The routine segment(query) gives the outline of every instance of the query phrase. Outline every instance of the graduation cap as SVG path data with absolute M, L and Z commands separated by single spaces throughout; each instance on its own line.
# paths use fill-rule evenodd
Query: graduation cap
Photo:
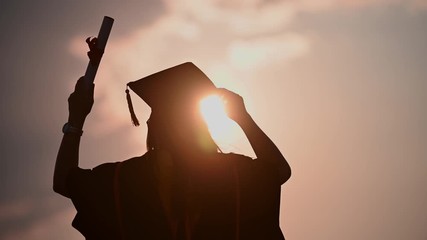
M 192 62 L 188 62 L 169 68 L 132 82 L 128 82 L 127 86 L 132 90 L 140 97 L 151 107 L 153 111 L 158 111 L 167 112 L 178 111 L 190 106 L 208 94 L 216 88 L 210 79 L 196 66 Z M 126 90 L 128 104 L 131 115 L 132 121 L 135 126 L 139 126 L 139 123 L 134 112 L 128 88 Z

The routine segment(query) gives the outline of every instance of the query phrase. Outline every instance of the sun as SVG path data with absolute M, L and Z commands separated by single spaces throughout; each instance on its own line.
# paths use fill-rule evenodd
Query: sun
M 219 145 L 228 145 L 236 138 L 235 123 L 227 116 L 222 98 L 217 95 L 210 95 L 200 100 L 200 111 L 206 123 L 213 138 L 217 143 Z

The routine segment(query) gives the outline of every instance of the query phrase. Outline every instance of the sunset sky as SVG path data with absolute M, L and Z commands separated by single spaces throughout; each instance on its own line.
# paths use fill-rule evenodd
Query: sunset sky
M 423 240 L 427 237 L 427 0 L 302 0 L 190 0 L 90 1 L 74 0 L 0 1 L 1 58 L 0 117 L 0 239 L 84 239 L 71 225 L 75 212 L 72 202 L 52 191 L 52 177 L 56 155 L 62 136 L 61 128 L 68 118 L 67 99 L 77 79 L 84 74 L 87 62 L 85 37 L 97 35 L 104 14 L 113 17 L 115 22 L 95 83 L 95 104 L 86 122 L 82 139 L 80 164 L 85 168 L 92 168 L 101 163 L 120 161 L 144 154 L 146 126 L 132 127 L 124 93 L 126 83 L 183 62 L 191 61 L 204 71 L 218 87 L 225 87 L 242 95 L 250 114 L 284 154 L 293 170 L 293 177 L 282 186 L 281 226 L 286 238 L 293 240 Z M 219 134 L 217 141 L 223 151 L 255 156 L 242 132 L 235 124 L 229 123 L 227 134 Z M 132 95 L 137 115 L 143 123 L 147 120 L 150 110 L 136 95 Z

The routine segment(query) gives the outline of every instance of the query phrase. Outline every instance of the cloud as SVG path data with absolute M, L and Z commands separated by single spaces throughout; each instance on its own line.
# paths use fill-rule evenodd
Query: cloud
M 425 10 L 427 6 L 426 1 L 422 0 L 344 0 L 346 1 L 338 0 L 304 0 L 300 1 L 292 1 L 300 11 L 312 11 L 335 10 L 345 8 L 357 9 L 376 6 L 388 6 L 397 5 L 406 7 L 409 9 L 414 9 Z
M 310 49 L 310 40 L 307 36 L 289 29 L 288 26 L 299 12 L 332 10 L 339 8 L 356 8 L 379 5 L 401 4 L 413 6 L 419 6 L 423 5 L 422 1 L 380 0 L 352 0 L 348 1 L 328 0 L 306 0 L 302 1 L 224 0 L 164 0 L 166 11 L 150 24 L 146 24 L 130 33 L 110 40 L 97 77 L 102 83 L 96 85 L 95 114 L 96 123 L 90 126 L 92 133 L 101 136 L 129 124 L 129 115 L 123 91 L 126 83 L 174 65 L 187 61 L 193 61 L 204 70 L 210 71 L 214 75 L 221 75 L 211 71 L 218 68 L 218 64 L 230 76 L 242 79 L 241 70 L 247 70 L 255 71 L 275 64 L 282 64 L 308 53 Z M 85 41 L 85 36 L 76 36 L 70 43 L 70 52 L 87 62 Z M 149 109 L 141 103 L 144 109 L 142 118 L 147 118 Z
M 54 239 L 80 239 L 81 237 L 77 230 L 73 230 L 70 226 L 69 222 L 75 216 L 75 211 L 72 207 L 64 210 L 58 211 L 44 217 L 45 218 L 38 219 L 34 221 L 29 225 L 21 227 L 15 231 L 10 231 L 1 235 L 1 239 L 7 240 L 22 239 L 47 239 L 45 240 Z
M 33 205 L 31 201 L 26 199 L 22 199 L 22 200 L 11 202 L 6 203 L 2 203 L 0 206 L 0 222 L 4 222 L 8 221 L 12 219 L 15 219 L 23 217 L 27 215 L 32 211 Z
M 95 112 L 97 123 L 90 126 L 92 134 L 101 136 L 130 123 L 124 95 L 125 84 L 129 82 L 171 66 L 187 61 L 193 61 L 204 70 L 208 71 L 217 68 L 218 63 L 230 65 L 225 70 L 235 77 L 239 78 L 238 71 L 250 68 L 255 69 L 269 65 L 270 63 L 291 61 L 294 57 L 301 56 L 309 50 L 309 42 L 304 35 L 285 29 L 294 16 L 296 8 L 286 1 L 210 1 L 202 1 L 188 0 L 176 1 L 166 0 L 165 4 L 168 11 L 150 24 L 135 30 L 127 35 L 121 36 L 109 42 L 97 78 L 99 82 L 96 87 Z M 70 52 L 87 62 L 86 52 L 87 48 L 84 42 L 85 36 L 76 36 L 70 43 Z M 150 111 L 145 108 L 145 112 Z
M 264 37 L 248 40 L 237 40 L 232 42 L 229 47 L 229 56 L 230 62 L 234 67 L 247 70 L 262 66 L 267 66 L 275 63 L 282 64 L 286 61 L 305 54 L 309 49 L 309 43 L 308 39 L 298 34 L 286 33 L 278 35 Z
M 239 36 L 243 36 L 281 31 L 293 18 L 296 12 L 295 5 L 287 1 L 264 1 L 256 0 L 244 1 L 240 0 L 224 1 L 217 1 L 209 0 L 205 1 L 189 0 L 181 1 L 165 1 L 171 12 L 180 13 L 189 16 L 190 18 L 205 24 L 215 24 L 224 26 L 224 29 L 233 33 Z
M 74 217 L 76 212 L 70 205 L 68 208 L 64 208 L 64 201 L 62 201 L 60 196 L 49 194 L 49 195 L 34 197 L 28 197 L 0 203 L 0 239 L 78 239 L 79 233 L 75 230 L 69 224 Z M 66 201 L 68 206 L 70 201 Z

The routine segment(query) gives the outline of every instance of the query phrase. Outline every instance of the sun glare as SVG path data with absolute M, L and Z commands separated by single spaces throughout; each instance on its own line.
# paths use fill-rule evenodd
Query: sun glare
M 223 100 L 219 96 L 215 95 L 210 95 L 200 101 L 200 110 L 203 117 L 208 126 L 210 132 L 215 141 L 220 145 L 228 145 L 234 140 L 236 133 L 233 129 L 235 124 L 232 120 L 228 118 L 225 110 Z

